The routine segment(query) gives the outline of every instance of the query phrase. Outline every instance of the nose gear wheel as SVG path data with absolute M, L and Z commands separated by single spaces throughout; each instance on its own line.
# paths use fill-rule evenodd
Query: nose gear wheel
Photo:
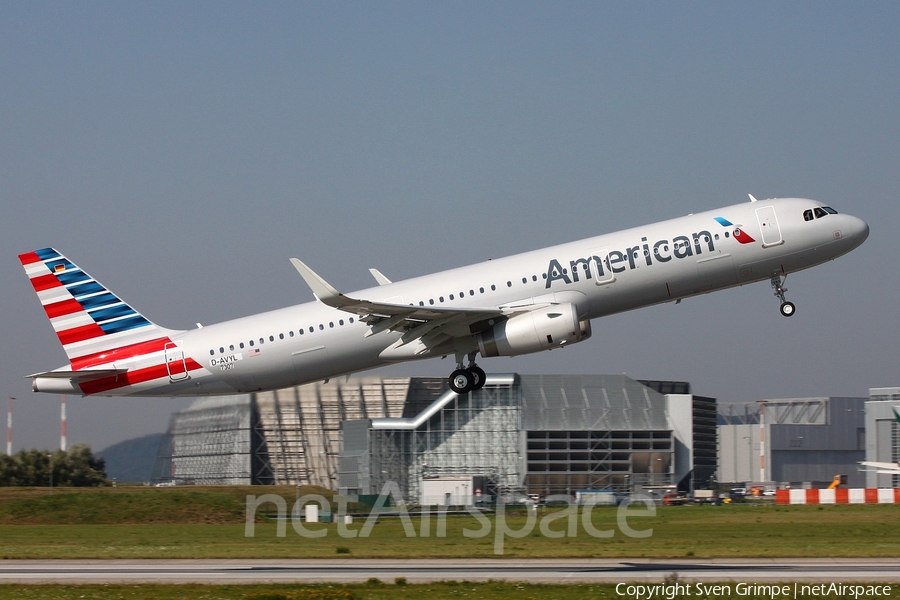
M 796 309 L 794 304 L 786 300 L 785 295 L 787 289 L 784 285 L 787 276 L 785 276 L 783 280 L 779 274 L 774 274 L 771 279 L 771 284 L 774 290 L 774 294 L 781 302 L 779 310 L 782 315 L 786 317 L 790 317 L 795 313 Z

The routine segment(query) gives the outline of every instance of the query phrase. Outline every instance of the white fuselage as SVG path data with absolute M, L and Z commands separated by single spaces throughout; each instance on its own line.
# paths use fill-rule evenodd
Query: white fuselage
M 353 292 L 346 295 L 375 302 L 446 308 L 492 308 L 544 303 L 570 303 L 576 306 L 579 319 L 590 319 L 784 275 L 829 261 L 859 246 L 869 233 L 866 223 L 855 217 L 838 213 L 806 221 L 803 212 L 823 206 L 820 202 L 802 199 L 778 199 L 736 205 Z M 174 396 L 214 395 L 282 388 L 373 368 L 389 363 L 432 356 L 390 350 L 402 333 L 388 330 L 366 337 L 370 327 L 356 315 L 315 301 L 182 332 L 169 332 L 175 347 L 169 349 L 193 367 L 172 376 L 154 377 L 128 385 L 90 392 L 101 395 Z M 160 357 L 143 354 L 108 366 L 135 370 L 160 362 Z

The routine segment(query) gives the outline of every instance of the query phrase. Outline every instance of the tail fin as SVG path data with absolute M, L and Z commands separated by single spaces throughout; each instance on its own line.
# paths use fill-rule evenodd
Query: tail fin
M 107 352 L 168 337 L 172 331 L 157 326 L 127 304 L 53 248 L 46 248 L 18 256 L 74 369 L 81 368 Z

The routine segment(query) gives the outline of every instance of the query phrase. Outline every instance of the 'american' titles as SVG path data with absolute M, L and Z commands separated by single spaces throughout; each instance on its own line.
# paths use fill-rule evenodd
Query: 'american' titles
M 623 271 L 636 269 L 642 261 L 648 266 L 658 263 L 665 263 L 675 259 L 682 259 L 703 254 L 705 246 L 707 252 L 714 252 L 716 236 L 705 229 L 690 236 L 676 236 L 670 241 L 666 239 L 660 240 L 650 245 L 646 237 L 641 237 L 641 244 L 631 247 L 624 251 L 614 250 L 608 251 L 605 256 L 593 255 L 589 258 L 580 258 L 569 261 L 568 268 L 564 268 L 558 259 L 551 259 L 545 275 L 546 281 L 545 287 L 549 289 L 554 281 L 560 280 L 567 284 L 578 282 L 582 273 L 586 280 L 596 276 L 599 282 Z

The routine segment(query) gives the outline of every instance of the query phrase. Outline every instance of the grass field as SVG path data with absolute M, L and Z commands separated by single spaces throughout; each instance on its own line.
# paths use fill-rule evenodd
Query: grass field
M 277 537 L 277 524 L 262 518 L 257 519 L 253 538 L 245 536 L 245 494 L 281 493 L 290 505 L 297 493 L 294 488 L 234 488 L 122 488 L 86 491 L 60 490 L 51 495 L 45 490 L 0 490 L 0 558 L 311 558 L 316 557 L 377 558 L 430 557 L 439 558 L 494 557 L 500 540 L 504 557 L 597 557 L 601 558 L 676 557 L 900 557 L 900 508 L 892 505 L 803 506 L 743 505 L 658 507 L 655 516 L 634 516 L 627 521 L 635 530 L 652 530 L 651 537 L 629 538 L 618 529 L 616 508 L 594 508 L 590 522 L 594 528 L 614 531 L 613 537 L 600 539 L 587 534 L 579 517 L 574 537 L 550 537 L 566 531 L 565 519 L 546 524 L 543 532 L 540 522 L 552 513 L 540 512 L 533 530 L 521 538 L 498 534 L 494 516 L 489 519 L 491 531 L 481 538 L 465 538 L 462 530 L 479 531 L 484 525 L 469 515 L 447 517 L 445 537 L 436 536 L 436 518 L 432 515 L 427 536 L 423 536 L 423 522 L 413 515 L 414 537 L 408 537 L 399 518 L 381 518 L 368 537 L 341 538 L 336 524 L 308 525 L 309 530 L 325 532 L 324 538 L 302 537 L 287 523 L 285 537 Z M 506 514 L 506 525 L 515 532 L 527 524 L 523 514 Z M 348 530 L 359 534 L 365 525 L 357 518 Z M 300 493 L 323 492 L 307 488 Z
M 277 585 L 228 586 L 178 585 L 109 585 L 49 586 L 0 586 L 0 598 L 15 600 L 64 600 L 77 599 L 100 600 L 146 600 L 164 598 L 174 600 L 394 600 L 420 600 L 424 598 L 442 600 L 496 600 L 514 598 L 521 600 L 581 600 L 592 598 L 626 600 L 627 596 L 617 594 L 614 585 L 549 585 L 494 582 L 481 583 L 446 581 L 425 585 L 398 585 L 392 582 L 379 582 L 355 585 L 315 585 L 309 586 Z M 736 598 L 751 600 L 788 600 L 790 596 L 767 596 L 739 595 L 733 585 L 730 592 L 713 596 L 717 600 Z M 900 597 L 900 586 L 893 585 L 890 596 L 877 596 L 881 599 Z M 709 598 L 690 594 L 675 596 L 679 598 Z
M 285 537 L 277 537 L 278 524 L 258 515 L 253 538 L 245 536 L 246 495 L 281 494 L 289 506 L 298 495 L 316 493 L 331 497 L 328 491 L 312 488 L 209 487 L 175 488 L 118 487 L 97 490 L 0 488 L 0 556 L 4 559 L 51 558 L 313 558 L 496 557 L 496 517 L 490 517 L 491 534 L 476 540 L 463 536 L 463 529 L 477 530 L 483 525 L 469 515 L 447 517 L 445 537 L 436 536 L 436 517 L 431 518 L 428 537 L 422 536 L 422 519 L 412 516 L 416 536 L 408 538 L 400 519 L 382 517 L 367 537 L 341 538 L 335 524 L 308 525 L 310 530 L 326 532 L 323 538 L 302 537 L 287 523 Z M 566 531 L 566 522 L 560 519 L 540 528 L 541 520 L 553 513 L 540 512 L 534 530 L 521 538 L 502 536 L 504 557 L 702 558 L 724 557 L 900 557 L 900 507 L 889 505 L 821 506 L 736 505 L 659 507 L 655 516 L 632 517 L 628 522 L 635 530 L 653 529 L 651 537 L 631 538 L 617 528 L 615 508 L 594 508 L 590 524 L 597 529 L 614 529 L 612 538 L 598 539 L 587 534 L 579 517 L 574 537 L 551 538 L 548 533 Z M 374 599 L 546 599 L 621 598 L 610 585 L 537 585 L 506 583 L 441 582 L 427 585 L 406 585 L 401 581 L 352 585 L 232 585 L 0 585 L 0 599 L 214 599 L 291 600 Z M 509 512 L 504 520 L 515 531 L 526 525 L 526 516 Z M 358 533 L 364 528 L 360 518 L 347 528 Z M 716 596 L 717 600 L 735 597 L 753 599 L 735 595 Z M 900 596 L 900 586 L 895 586 L 891 597 Z

